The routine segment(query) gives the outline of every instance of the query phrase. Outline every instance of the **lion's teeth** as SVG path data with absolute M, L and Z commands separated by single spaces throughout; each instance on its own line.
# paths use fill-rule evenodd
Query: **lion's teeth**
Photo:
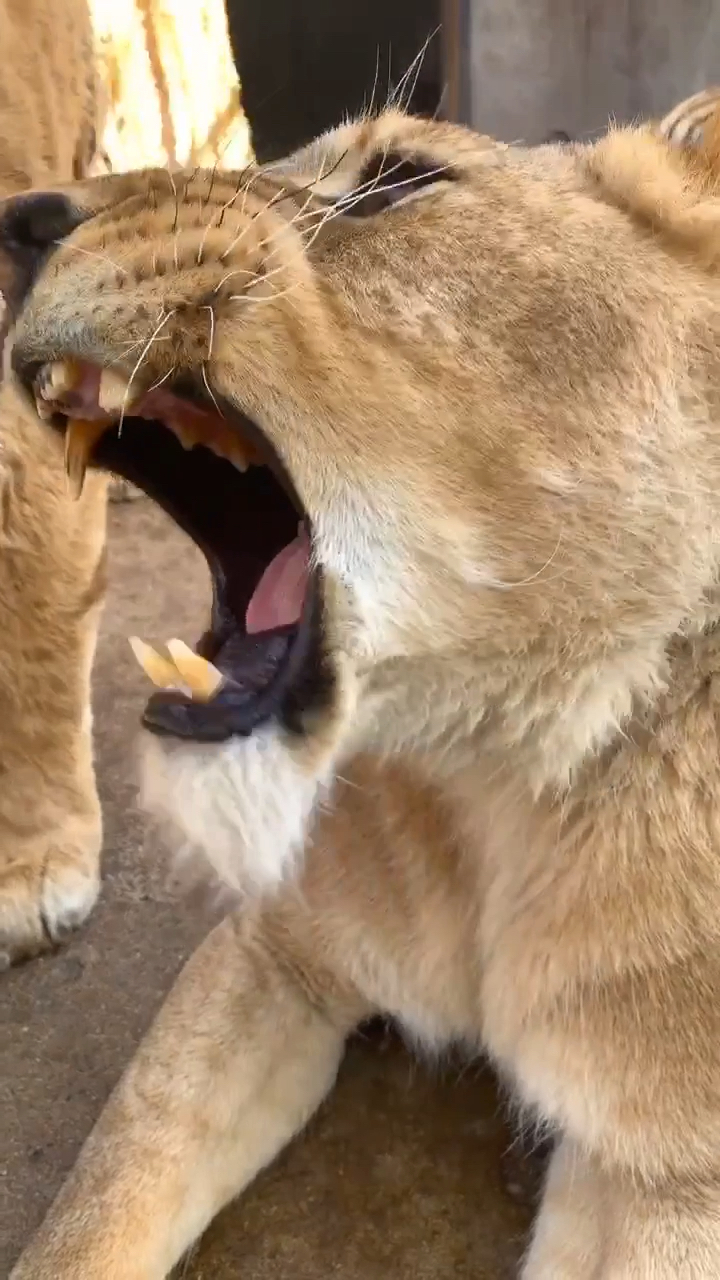
M 42 383 L 41 394 L 45 400 L 59 400 L 69 391 L 73 390 L 82 379 L 82 369 L 77 361 L 69 359 L 60 361 L 55 361 L 45 366 L 42 372 Z
M 129 642 L 134 655 L 144 672 L 157 687 L 165 689 L 178 688 L 182 686 L 183 681 L 174 663 L 160 654 L 151 646 L 136 636 L 130 636 Z
M 101 370 L 98 391 L 98 402 L 100 409 L 104 412 L 112 415 L 121 412 L 124 407 L 129 410 L 128 397 L 128 381 L 114 371 L 107 368 Z
M 164 421 L 182 445 L 184 449 L 191 450 L 199 441 L 199 437 L 197 433 L 190 425 L 176 417 L 168 415 Z
M 210 700 L 218 691 L 224 679 L 222 673 L 211 663 L 195 652 L 180 639 L 172 639 L 167 642 L 167 647 L 173 661 L 185 684 L 193 696 L 204 701 Z
M 107 422 L 92 422 L 77 418 L 70 418 L 66 424 L 64 462 L 71 496 L 76 500 L 81 496 L 86 472 L 90 457 L 94 447 L 107 428 Z
M 141 639 L 134 636 L 129 638 L 129 643 L 139 664 L 154 685 L 163 689 L 184 689 L 200 701 L 209 701 L 218 691 L 225 678 L 216 667 L 189 648 L 181 639 L 168 640 L 167 647 L 171 658 L 166 658 Z
M 233 442 L 229 449 L 229 457 L 236 469 L 244 473 L 248 470 L 250 463 L 247 453 L 239 442 Z

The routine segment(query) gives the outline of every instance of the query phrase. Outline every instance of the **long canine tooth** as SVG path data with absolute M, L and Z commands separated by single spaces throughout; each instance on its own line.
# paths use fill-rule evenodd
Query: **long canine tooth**
M 107 422 L 90 422 L 84 419 L 72 418 L 68 420 L 65 436 L 64 464 L 71 495 L 76 501 L 81 496 L 86 472 L 90 456 L 95 445 L 107 429 Z
M 101 370 L 98 392 L 98 405 L 105 412 L 111 414 L 121 411 L 126 402 L 128 387 L 128 381 L 112 370 L 105 368 Z
M 173 661 L 185 684 L 189 689 L 193 696 L 203 701 L 209 701 L 218 691 L 224 679 L 222 673 L 211 663 L 192 650 L 181 639 L 173 639 L 167 642 L 167 647 Z
M 144 672 L 157 687 L 167 689 L 180 687 L 184 681 L 174 663 L 160 654 L 148 644 L 136 636 L 130 636 L 129 642 L 134 655 Z

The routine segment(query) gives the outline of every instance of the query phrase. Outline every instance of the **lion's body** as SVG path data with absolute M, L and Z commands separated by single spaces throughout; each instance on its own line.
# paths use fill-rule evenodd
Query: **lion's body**
M 147 385 L 177 363 L 207 369 L 213 389 L 256 421 L 280 453 L 308 513 L 325 579 L 325 648 L 336 675 L 333 702 L 292 736 L 274 725 L 221 747 L 151 740 L 146 759 L 146 800 L 236 882 L 275 882 L 216 930 L 192 960 L 104 1114 L 48 1220 L 14 1272 L 16 1280 L 160 1280 L 212 1217 L 300 1127 L 331 1086 L 347 1033 L 369 1012 L 391 1012 L 426 1046 L 457 1039 L 490 1053 L 520 1101 L 561 1135 L 524 1276 L 530 1280 L 708 1280 L 720 1274 L 720 601 L 717 590 L 720 539 L 718 149 L 712 127 L 705 152 L 676 152 L 650 129 L 616 131 L 592 147 L 505 150 L 447 125 L 413 122 L 391 113 L 328 138 L 293 164 L 335 191 L 353 190 L 377 150 L 453 168 L 455 175 L 368 219 L 331 218 L 313 234 L 283 208 L 277 172 L 256 177 L 237 208 L 206 230 L 216 211 L 233 207 L 223 181 L 167 192 L 167 175 L 97 181 L 72 195 L 103 216 L 85 223 L 39 281 L 18 331 L 22 357 L 118 358 L 140 310 L 162 304 L 167 343 L 147 346 Z
M 100 813 L 93 775 L 89 699 L 90 668 L 102 589 L 105 481 L 97 480 L 81 504 L 74 505 L 67 494 L 60 445 L 38 427 L 9 385 L 0 388 L 0 793 L 0 962 L 40 950 L 83 919 L 95 900 L 99 881 Z M 0 109 L 0 197 L 26 188 L 83 176 L 92 157 L 96 129 L 92 32 L 86 0 L 67 0 L 60 16 L 54 0 L 6 0 L 0 8 L 0 45 L 3 63 Z M 5 256 L 0 261 L 0 287 L 12 297 L 14 266 Z

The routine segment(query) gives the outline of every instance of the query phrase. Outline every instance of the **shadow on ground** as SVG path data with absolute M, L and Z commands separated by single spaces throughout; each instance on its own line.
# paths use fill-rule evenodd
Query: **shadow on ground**
M 0 976 L 0 1277 L 4 1275 L 55 1193 L 102 1104 L 188 952 L 209 928 L 210 917 L 173 891 L 162 851 L 135 811 L 133 745 L 147 686 L 127 647 L 129 633 L 157 642 L 177 634 L 191 640 L 201 632 L 207 596 L 206 573 L 197 553 L 146 501 L 115 507 L 111 513 L 111 589 L 95 676 L 96 736 L 106 827 L 103 899 L 87 929 L 58 954 Z M 510 1141 L 491 1079 L 479 1069 L 432 1071 L 415 1063 L 393 1036 L 381 1030 L 351 1044 L 337 1089 L 311 1127 L 252 1188 L 214 1224 L 195 1254 L 178 1269 L 184 1280 L 388 1280 L 503 1280 L 515 1275 L 529 1217 L 503 1190 L 499 1166 Z

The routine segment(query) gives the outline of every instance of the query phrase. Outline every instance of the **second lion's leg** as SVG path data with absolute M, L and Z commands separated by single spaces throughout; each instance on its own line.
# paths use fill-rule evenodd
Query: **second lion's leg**
M 99 886 L 101 818 L 93 768 L 90 677 L 105 581 L 105 517 L 107 481 L 98 476 L 89 477 L 82 499 L 75 504 L 67 494 L 60 444 L 20 407 L 11 390 L 0 391 L 0 850 L 0 964 L 40 951 L 82 922 L 94 904 Z
M 155 1023 L 106 1108 L 44 1225 L 14 1271 L 12 1280 L 162 1280 L 226 1202 L 238 1194 L 308 1120 L 333 1084 L 347 1034 L 366 1012 L 361 1002 L 299 950 L 298 935 L 262 916 L 226 919 L 210 936 L 187 965 Z

